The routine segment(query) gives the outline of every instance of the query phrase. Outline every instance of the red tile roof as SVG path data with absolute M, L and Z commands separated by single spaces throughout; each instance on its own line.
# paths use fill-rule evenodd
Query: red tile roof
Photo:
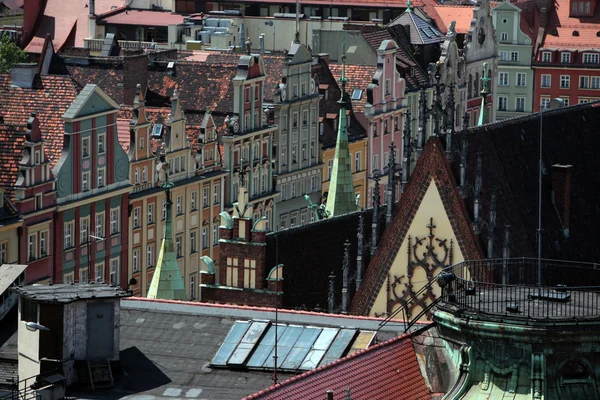
M 451 167 L 447 160 L 440 139 L 432 139 L 427 142 L 422 153 L 417 162 L 409 183 L 397 204 L 391 224 L 392 229 L 386 229 L 380 241 L 376 255 L 371 260 L 366 270 L 365 279 L 353 298 L 351 309 L 353 314 L 367 315 L 370 311 L 379 292 L 383 286 L 391 267 L 422 201 L 429 183 L 433 179 L 436 184 L 447 214 L 457 239 L 457 243 L 465 260 L 474 260 L 483 258 L 483 254 L 478 237 L 474 234 L 464 200 L 460 196 Z
M 455 29 L 458 34 L 465 34 L 469 31 L 473 17 L 474 6 L 466 5 L 436 5 L 434 8 L 444 25 L 443 31 L 447 31 L 447 28 L 452 21 L 456 21 Z
M 243 400 L 274 399 L 282 400 L 286 399 L 319 400 L 325 399 L 328 390 L 333 390 L 336 395 L 336 399 L 341 399 L 350 387 L 350 397 L 355 400 L 390 399 L 410 400 L 431 399 L 431 394 L 421 374 L 412 342 L 412 335 L 403 335 L 360 351 L 351 355 L 284 381 L 247 397 Z
M 32 112 L 36 112 L 39 120 L 44 140 L 46 140 L 45 150 L 50 162 L 51 168 L 58 160 L 62 151 L 64 130 L 62 116 L 78 94 L 80 89 L 69 76 L 42 76 L 39 83 L 32 89 L 27 89 L 11 86 L 11 79 L 9 74 L 0 74 L 0 113 L 3 117 L 5 124 L 25 126 Z
M 127 25 L 159 26 L 167 26 L 171 25 L 182 24 L 185 16 L 178 14 L 173 14 L 168 11 L 136 10 L 123 8 L 121 11 L 102 18 L 101 21 L 108 24 Z
M 357 113 L 363 113 L 367 98 L 367 86 L 372 83 L 372 79 L 376 70 L 376 66 L 358 65 L 346 65 L 346 75 L 348 82 L 346 86 L 346 90 L 349 95 L 352 96 L 353 90 L 358 89 L 363 90 L 362 97 L 358 100 L 352 100 L 353 111 Z M 338 82 L 341 77 L 342 68 L 341 64 L 330 63 L 329 67 L 333 75 Z
M 83 39 L 89 36 L 88 14 L 89 14 L 88 0 L 69 0 L 67 7 L 64 0 L 47 0 L 41 3 L 46 6 L 38 11 L 43 13 L 40 24 L 34 36 L 25 49 L 27 52 L 36 53 L 40 53 L 46 36 L 50 34 L 57 51 L 66 46 L 84 47 Z M 119 6 L 122 1 L 116 0 L 95 0 L 95 10 L 97 15 L 110 10 L 112 6 Z
M 26 126 L 20 125 L 12 125 L 0 124 L 0 187 L 5 188 L 12 188 L 16 182 L 18 175 L 18 164 L 22 157 L 24 149 L 23 145 L 25 141 L 25 136 Z
M 117 119 L 117 125 L 118 139 L 119 143 L 127 155 L 129 152 L 131 139 L 130 138 L 129 125 L 130 119 Z
M 594 15 L 587 17 L 570 17 L 569 0 L 554 0 L 554 7 L 550 10 L 548 24 L 546 28 L 546 34 L 543 43 L 544 47 L 580 49 L 583 48 L 600 48 L 600 39 L 596 36 L 600 29 L 600 6 L 596 6 Z M 573 31 L 578 31 L 578 36 L 573 35 Z M 556 30 L 556 34 L 552 33 Z

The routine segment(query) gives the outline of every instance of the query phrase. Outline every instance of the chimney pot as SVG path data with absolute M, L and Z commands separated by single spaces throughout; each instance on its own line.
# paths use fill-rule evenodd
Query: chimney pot
M 571 190 L 571 185 L 572 165 L 566 165 L 556 164 L 552 166 L 552 199 L 563 227 L 565 237 L 569 237 L 570 208 Z

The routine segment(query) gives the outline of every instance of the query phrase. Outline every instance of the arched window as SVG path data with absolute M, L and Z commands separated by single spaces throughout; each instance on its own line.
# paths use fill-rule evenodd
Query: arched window
M 135 168 L 134 179 L 134 184 L 139 184 L 139 168 Z
M 142 182 L 146 183 L 147 181 L 147 167 L 143 167 L 142 174 Z
M 569 360 L 562 365 L 560 369 L 560 373 L 562 378 L 569 379 L 582 379 L 587 378 L 590 374 L 589 368 L 583 361 L 579 360 Z

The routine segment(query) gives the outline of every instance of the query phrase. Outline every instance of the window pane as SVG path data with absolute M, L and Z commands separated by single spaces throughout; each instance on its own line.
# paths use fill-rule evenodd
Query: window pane
M 211 362 L 211 364 L 216 365 L 226 365 L 228 359 L 235 349 L 238 343 L 245 333 L 250 325 L 250 322 L 236 322 L 230 331 L 224 342 Z
M 325 365 L 342 357 L 357 333 L 357 330 L 353 329 L 342 329 L 338 334 L 335 339 L 328 351 L 321 361 L 318 366 Z

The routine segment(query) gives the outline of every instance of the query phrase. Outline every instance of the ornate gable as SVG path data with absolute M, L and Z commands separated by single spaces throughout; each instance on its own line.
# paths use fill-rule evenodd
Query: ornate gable
M 439 139 L 433 138 L 426 145 L 413 173 L 411 180 L 397 205 L 393 220 L 384 233 L 376 254 L 367 269 L 363 283 L 353 299 L 352 313 L 362 315 L 388 315 L 410 300 L 414 303 L 409 310 L 415 315 L 437 295 L 431 290 L 425 293 L 423 297 L 415 298 L 415 295 L 440 268 L 465 259 L 478 259 L 483 257 L 483 253 L 472 230 L 464 203 L 460 195 Z

